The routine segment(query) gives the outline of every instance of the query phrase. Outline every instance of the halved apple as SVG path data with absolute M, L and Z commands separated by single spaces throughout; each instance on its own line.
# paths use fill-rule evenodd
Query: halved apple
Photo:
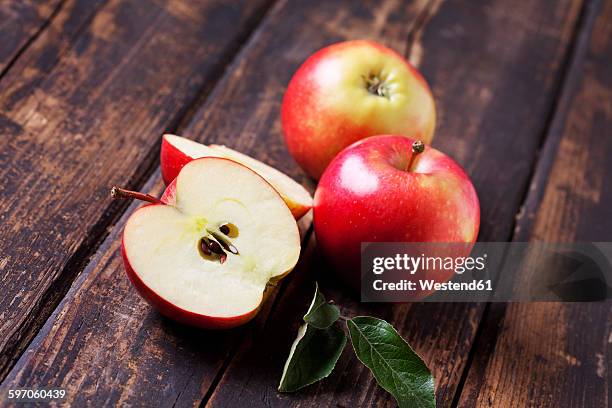
M 268 283 L 279 279 L 292 270 L 298 259 L 300 251 L 300 239 L 295 219 L 276 190 L 262 177 L 242 164 L 224 158 L 209 157 L 191 161 L 183 167 L 175 181 L 173 193 L 163 201 L 141 194 L 114 190 L 114 194 L 146 199 L 154 203 L 140 208 L 129 217 L 123 233 L 122 253 L 128 276 L 141 295 L 164 315 L 187 324 L 207 328 L 230 328 L 245 323 L 255 316 L 263 301 Z
M 296 219 L 301 218 L 312 206 L 312 197 L 304 187 L 288 176 L 274 168 L 242 153 L 221 145 L 211 145 L 207 146 L 179 136 L 166 134 L 162 136 L 161 155 L 161 169 L 164 182 L 168 185 L 175 179 L 184 165 L 197 158 L 208 157 L 220 157 L 230 159 L 240 163 L 252 169 L 266 179 L 279 193 Z

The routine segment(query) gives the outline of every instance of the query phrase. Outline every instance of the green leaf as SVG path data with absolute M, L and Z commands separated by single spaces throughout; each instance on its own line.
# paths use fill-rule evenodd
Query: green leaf
M 305 316 L 303 317 L 304 321 L 310 325 L 320 329 L 324 329 L 330 326 L 337 321 L 340 315 L 340 312 L 337 306 L 327 303 L 323 295 L 319 290 L 318 283 L 315 283 L 315 294 L 311 304 Z
M 392 394 L 400 407 L 423 408 L 435 407 L 434 381 L 431 373 L 423 361 L 389 323 L 383 320 L 371 317 L 360 316 L 347 321 L 350 336 L 353 347 L 359 360 L 371 370 L 379 385 Z
M 324 329 L 318 329 L 305 323 L 300 328 L 297 336 L 291 348 L 289 356 L 285 364 L 278 390 L 282 392 L 293 392 L 322 379 L 328 376 L 332 371 L 346 344 L 347 339 L 344 331 L 336 326 L 331 326 Z

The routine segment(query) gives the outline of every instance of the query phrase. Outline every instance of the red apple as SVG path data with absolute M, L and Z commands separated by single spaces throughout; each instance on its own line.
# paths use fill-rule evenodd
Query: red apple
M 472 243 L 476 240 L 479 228 L 480 212 L 478 197 L 470 180 L 461 167 L 450 157 L 431 147 L 416 143 L 413 151 L 414 139 L 391 135 L 369 137 L 352 145 L 341 152 L 330 164 L 324 173 L 315 192 L 314 207 L 314 225 L 318 245 L 340 274 L 353 288 L 360 288 L 360 248 L 362 242 L 417 242 Z M 437 278 L 443 281 L 450 279 L 451 275 Z M 419 146 L 425 149 L 419 154 Z
M 432 141 L 435 125 L 435 105 L 430 89 L 421 74 L 398 53 L 372 41 L 361 40 L 338 43 L 319 50 L 305 61 L 296 72 L 289 83 L 282 105 L 282 124 L 286 142 L 291 153 L 300 166 L 312 177 L 319 178 L 328 164 L 338 152 L 354 142 L 372 135 L 391 134 L 411 136 L 428 143 Z
M 308 212 L 312 205 L 312 197 L 304 187 L 283 173 L 274 168 L 246 155 L 221 145 L 204 145 L 176 135 L 165 134 L 162 138 L 161 153 L 161 169 L 164 182 L 168 185 L 176 178 L 183 166 L 196 158 L 209 157 L 220 157 L 230 159 L 245 165 L 262 176 L 278 191 L 296 219 L 300 218 Z
M 217 329 L 234 327 L 248 321 L 255 316 L 265 298 L 268 282 L 278 280 L 290 272 L 297 262 L 300 251 L 300 239 L 296 222 L 281 197 L 271 185 L 255 172 L 240 164 L 227 159 L 209 157 L 195 160 L 184 166 L 163 201 L 150 196 L 114 188 L 114 196 L 139 198 L 153 203 L 137 209 L 129 218 L 123 232 L 122 253 L 128 277 L 142 296 L 163 314 L 182 323 L 200 327 Z

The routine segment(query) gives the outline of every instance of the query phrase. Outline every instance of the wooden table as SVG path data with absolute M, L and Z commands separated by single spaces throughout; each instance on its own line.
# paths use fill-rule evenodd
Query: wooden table
M 276 388 L 284 361 L 316 279 L 322 282 L 324 293 L 350 315 L 369 313 L 391 321 L 434 371 L 439 406 L 552 407 L 605 407 L 611 398 L 612 302 L 505 304 L 461 303 L 364 305 L 344 293 L 318 255 L 312 232 L 304 236 L 304 255 L 298 269 L 280 285 L 253 323 L 232 331 L 210 332 L 184 327 L 161 317 L 137 295 L 125 276 L 119 251 L 120 235 L 127 216 L 138 206 L 109 200 L 109 187 L 115 184 L 159 194 L 162 190 L 158 157 L 161 134 L 166 130 L 209 143 L 221 142 L 278 167 L 313 190 L 314 185 L 294 163 L 283 144 L 279 116 L 281 98 L 291 74 L 308 55 L 323 46 L 344 39 L 372 38 L 403 52 L 424 73 L 433 88 L 440 118 L 434 145 L 457 159 L 472 177 L 482 203 L 481 241 L 609 241 L 612 237 L 612 0 L 493 0 L 480 3 L 470 0 L 289 1 L 91 0 L 3 0 L 0 4 L 0 391 L 2 406 L 8 389 L 18 387 L 64 387 L 72 406 L 394 406 L 394 400 L 378 387 L 370 374 L 347 348 L 331 377 L 296 394 L 278 394 Z

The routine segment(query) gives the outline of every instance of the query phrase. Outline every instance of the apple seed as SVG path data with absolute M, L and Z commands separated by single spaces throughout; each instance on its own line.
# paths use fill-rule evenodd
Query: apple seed
M 205 236 L 200 239 L 198 247 L 200 253 L 203 258 L 207 260 L 211 260 L 210 258 L 217 255 L 220 262 L 222 264 L 226 261 L 227 255 L 218 242 L 213 239 Z
M 209 232 L 223 248 L 224 249 L 229 252 L 233 254 L 238 255 L 239 253 L 236 247 L 232 245 L 233 244 L 224 238 L 224 237 L 217 233 L 213 231 L 209 231 Z
M 219 243 L 213 239 L 211 239 L 209 235 L 208 237 L 202 237 L 202 239 L 206 245 L 208 249 L 214 253 L 221 255 L 225 253 L 223 249 Z
M 221 232 L 225 235 L 231 238 L 236 238 L 239 234 L 238 229 L 234 224 L 228 222 L 221 224 L 219 227 L 220 232 Z
M 204 240 L 204 238 L 201 238 L 198 243 L 198 247 L 200 254 L 204 257 L 208 257 L 212 256 L 212 253 L 206 244 Z

